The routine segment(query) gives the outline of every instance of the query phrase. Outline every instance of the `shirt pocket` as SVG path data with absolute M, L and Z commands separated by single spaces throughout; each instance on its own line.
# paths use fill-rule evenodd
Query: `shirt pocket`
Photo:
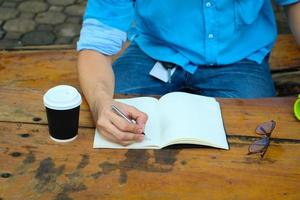
M 234 0 L 235 20 L 236 28 L 239 29 L 244 26 L 252 24 L 258 17 L 260 14 L 262 10 L 263 5 L 265 1 L 266 0 Z

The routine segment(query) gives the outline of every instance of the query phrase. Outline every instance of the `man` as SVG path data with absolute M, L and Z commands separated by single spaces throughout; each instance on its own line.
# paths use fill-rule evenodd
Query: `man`
M 104 137 L 111 141 L 124 145 L 144 140 L 143 133 L 147 118 L 146 114 L 133 107 L 115 102 L 113 98 L 113 93 L 142 94 L 162 94 L 173 91 L 180 90 L 187 91 L 208 96 L 223 97 L 256 98 L 274 96 L 275 92 L 268 65 L 268 56 L 273 46 L 277 33 L 271 0 L 135 0 L 89 0 L 87 6 L 80 38 L 78 45 L 79 55 L 78 66 L 79 78 L 82 90 L 88 102 L 98 129 Z M 300 45 L 300 0 L 276 0 L 279 4 L 286 6 L 291 28 Z M 120 58 L 112 66 L 111 55 L 117 54 L 126 40 L 126 32 L 131 29 L 131 44 Z M 135 120 L 137 124 L 129 124 L 110 109 L 112 104 L 116 105 L 131 118 Z M 167 80 L 161 77 L 164 73 L 168 74 Z

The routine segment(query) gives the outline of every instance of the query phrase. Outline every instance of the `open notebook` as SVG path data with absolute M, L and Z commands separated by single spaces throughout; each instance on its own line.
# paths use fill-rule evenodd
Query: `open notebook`
M 158 149 L 175 144 L 194 144 L 203 145 L 225 149 L 229 149 L 224 128 L 219 103 L 213 98 L 181 92 L 173 92 L 162 96 L 158 101 L 156 98 L 148 97 L 139 97 L 127 99 L 116 99 L 118 101 L 131 105 L 148 114 L 148 120 L 145 127 L 145 133 L 146 135 L 144 141 L 126 146 L 120 145 L 106 141 L 96 129 L 93 148 L 112 148 L 135 149 Z

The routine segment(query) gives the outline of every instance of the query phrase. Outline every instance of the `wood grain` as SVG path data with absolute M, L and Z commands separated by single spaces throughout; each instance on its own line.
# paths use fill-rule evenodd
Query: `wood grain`
M 296 97 L 245 100 L 239 99 L 217 99 L 221 104 L 224 123 L 230 145 L 230 151 L 204 147 L 192 148 L 177 148 L 158 150 L 122 150 L 92 149 L 94 129 L 88 106 L 84 100 L 81 107 L 79 137 L 74 141 L 66 144 L 55 143 L 49 139 L 47 124 L 42 98 L 43 94 L 51 87 L 60 84 L 67 84 L 72 85 L 79 89 L 76 71 L 76 53 L 73 49 L 72 50 L 28 51 L 0 52 L 0 200 L 13 199 L 53 199 L 57 200 L 66 199 L 142 199 L 238 199 L 300 199 L 300 124 L 293 115 L 292 107 Z M 300 52 L 290 35 L 281 35 L 271 56 L 272 71 L 277 72 L 284 70 L 299 70 Z M 246 155 L 249 144 L 257 139 L 254 130 L 257 124 L 272 119 L 276 121 L 277 125 L 272 135 L 271 145 L 267 152 L 266 156 L 263 160 L 257 155 Z
M 59 84 L 71 84 L 78 88 L 77 79 L 76 64 L 77 60 L 75 51 L 67 50 L 60 51 L 51 51 L 23 52 L 25 51 L 17 52 L 9 52 L 0 54 L 0 73 L 6 75 L 0 77 L 0 86 L 30 89 L 46 91 L 49 88 Z
M 300 69 L 299 71 L 295 71 L 283 73 L 277 73 L 272 75 L 272 78 L 277 85 L 283 85 L 285 84 L 292 83 L 296 84 L 300 86 Z
M 60 84 L 67 84 L 72 85 L 77 88 L 79 88 L 78 84 L 77 71 L 77 53 L 73 50 L 47 50 L 42 51 L 26 51 L 0 52 L 0 73 L 6 76 L 0 76 L 0 86 L 30 89 L 46 91 L 47 89 Z
M 300 139 L 300 124 L 293 115 L 293 104 L 297 97 L 286 97 L 284 98 L 260 99 L 244 100 L 246 99 L 225 99 L 217 98 L 221 105 L 224 124 L 227 134 L 234 135 L 242 135 L 255 136 L 254 130 L 258 124 L 272 119 L 277 122 L 276 133 L 272 136 L 280 138 Z M 42 99 L 43 93 L 38 90 L 15 89 L 0 87 L 0 121 L 47 124 L 47 121 Z M 80 113 L 80 126 L 87 127 L 94 127 L 87 102 L 83 100 Z M 40 121 L 36 121 L 36 118 L 40 118 Z M 123 98 L 126 96 L 115 96 Z
M 271 54 L 270 61 L 271 69 L 273 72 L 275 71 L 290 70 L 294 68 L 300 68 L 300 49 L 292 35 L 288 34 L 284 35 L 285 34 L 280 34 L 282 35 L 279 35 L 274 47 L 274 48 Z
M 18 51 L 8 52 L 4 51 L 0 52 L 0 73 L 6 75 L 0 77 L 0 86 L 9 86 L 23 88 L 41 89 L 49 88 L 55 85 L 62 84 L 71 84 L 78 87 L 77 80 L 76 66 L 77 58 L 77 53 L 73 50 L 47 50 L 43 51 Z M 291 35 L 280 35 L 271 56 L 271 67 L 272 71 L 289 70 L 295 69 L 300 67 L 300 52 Z
M 0 198 L 5 199 L 130 199 L 200 199 L 259 199 L 263 196 L 267 199 L 300 199 L 300 175 L 299 171 L 300 161 L 300 141 L 278 140 L 273 140 L 265 158 L 261 159 L 258 155 L 246 156 L 248 145 L 252 141 L 237 137 L 229 137 L 230 151 L 208 148 L 183 148 L 156 150 L 122 150 L 92 149 L 93 129 L 89 128 L 80 128 L 78 138 L 71 143 L 61 144 L 53 142 L 49 139 L 46 126 L 42 125 L 9 123 L 0 122 Z

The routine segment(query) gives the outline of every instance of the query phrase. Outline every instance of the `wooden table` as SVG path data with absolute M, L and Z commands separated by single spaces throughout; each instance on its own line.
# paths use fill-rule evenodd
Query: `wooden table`
M 130 200 L 153 199 L 175 200 L 182 199 L 300 199 L 300 123 L 293 115 L 292 106 L 296 97 L 276 98 L 253 100 L 231 99 L 217 99 L 221 104 L 225 127 L 230 145 L 229 151 L 206 147 L 153 150 L 120 150 L 96 149 L 92 148 L 94 129 L 87 103 L 83 102 L 81 109 L 79 135 L 75 141 L 65 144 L 56 143 L 50 140 L 47 127 L 47 122 L 41 96 L 51 87 L 60 84 L 69 84 L 79 88 L 76 73 L 76 57 L 74 51 L 46 51 L 44 52 L 18 52 L 0 53 L 0 200 L 25 199 L 52 199 L 56 200 L 85 199 L 126 199 Z M 272 119 L 276 121 L 277 125 L 273 133 L 271 143 L 265 158 L 261 159 L 259 155 L 247 155 L 248 147 L 253 140 L 257 139 L 254 130 L 257 124 Z

